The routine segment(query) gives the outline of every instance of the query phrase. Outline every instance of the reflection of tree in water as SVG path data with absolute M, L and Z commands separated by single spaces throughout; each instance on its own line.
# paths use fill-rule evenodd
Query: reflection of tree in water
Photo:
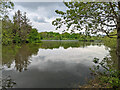
M 19 46 L 14 45 L 4 46 L 3 44 L 2 49 L 2 64 L 7 66 L 9 69 L 11 66 L 11 64 L 13 61 L 17 51 L 18 51 Z
M 39 44 L 26 44 L 19 46 L 15 45 L 7 46 L 3 46 L 2 55 L 3 61 L 3 65 L 5 65 L 9 68 L 10 68 L 12 63 L 15 62 L 15 66 L 16 70 L 21 71 L 19 72 L 23 71 L 28 69 L 27 68 L 30 63 L 30 57 L 33 55 L 37 55 L 37 53 L 39 49 L 39 48 L 48 49 L 52 49 L 62 47 L 65 49 L 66 49 L 70 47 L 74 48 L 75 47 L 82 47 L 82 48 L 92 45 L 92 46 L 96 45 L 100 45 L 101 47 L 102 43 L 89 42 L 85 42 L 71 41 L 73 42 L 69 41 L 45 41 Z
M 94 45 L 101 46 L 102 44 L 102 43 L 88 42 L 84 42 L 80 41 L 82 42 L 76 41 L 43 41 L 41 45 L 40 44 L 40 48 L 47 49 L 52 49 L 62 47 L 65 49 L 69 48 L 70 47 L 74 48 L 75 47 L 82 47 L 83 48 L 91 45 L 94 46 Z
M 15 61 L 15 66 L 17 70 L 21 72 L 22 71 L 27 70 L 27 67 L 30 63 L 30 56 L 37 53 L 38 52 L 38 48 L 35 48 L 33 49 L 32 47 L 29 47 L 29 45 L 22 45 L 21 48 L 20 47 L 17 53 L 16 52 Z M 33 50 L 35 49 L 37 50 Z M 34 47 L 35 47 L 35 46 L 34 45 Z
M 3 46 L 2 55 L 3 65 L 5 65 L 9 68 L 10 68 L 12 63 L 15 61 L 15 66 L 16 70 L 21 71 L 19 72 L 26 70 L 28 65 L 30 64 L 30 56 L 34 54 L 35 56 L 37 54 L 39 47 L 38 46 L 40 45 L 36 45 L 30 44 L 32 45 L 28 44 L 25 44 L 21 46 L 14 45 L 8 46 Z
M 13 88 L 16 83 L 13 79 L 12 80 L 10 76 L 7 77 L 3 79 L 2 80 L 2 88 L 3 90 L 7 90 L 7 88 Z
M 21 72 L 23 70 L 27 70 L 27 66 L 28 66 L 30 62 L 29 59 L 30 54 L 31 55 L 29 50 L 28 47 L 27 48 L 24 44 L 18 51 L 15 57 L 15 66 L 17 70 Z

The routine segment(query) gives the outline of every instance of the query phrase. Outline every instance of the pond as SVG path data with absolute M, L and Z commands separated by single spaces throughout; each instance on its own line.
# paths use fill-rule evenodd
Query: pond
M 16 88 L 68 88 L 73 87 L 71 88 L 76 88 L 80 85 L 82 85 L 86 83 L 91 77 L 91 76 L 89 68 L 93 66 L 93 58 L 97 57 L 101 59 L 105 56 L 109 54 L 109 52 L 106 48 L 102 43 L 89 42 L 69 41 L 42 41 L 42 43 L 38 44 L 25 44 L 20 46 L 16 45 L 7 46 L 3 46 L 2 54 L 3 67 L 2 71 L 3 75 L 3 79 L 5 79 L 10 78 L 11 84 L 13 80 L 16 84 L 12 86 L 14 86 Z

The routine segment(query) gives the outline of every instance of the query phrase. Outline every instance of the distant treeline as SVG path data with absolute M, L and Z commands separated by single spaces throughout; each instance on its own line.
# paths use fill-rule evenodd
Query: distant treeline
M 99 35 L 95 36 L 85 35 L 87 34 L 80 32 L 82 33 L 69 33 L 65 32 L 61 34 L 54 32 L 41 32 L 40 34 L 39 32 L 40 39 L 43 40 L 80 40 L 87 41 L 98 40 L 102 37 Z

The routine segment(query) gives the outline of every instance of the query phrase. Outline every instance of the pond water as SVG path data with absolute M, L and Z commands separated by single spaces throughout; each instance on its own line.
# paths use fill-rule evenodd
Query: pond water
M 93 66 L 93 58 L 97 57 L 101 59 L 105 56 L 109 54 L 108 50 L 105 47 L 102 43 L 89 42 L 69 41 L 43 41 L 42 43 L 38 44 L 26 44 L 19 46 L 15 45 L 9 46 L 3 46 L 2 54 L 3 68 L 3 79 L 7 79 L 9 77 L 11 82 L 11 84 L 13 80 L 16 84 L 12 86 L 19 88 L 68 88 L 72 87 L 76 88 L 80 85 L 82 85 L 86 83 L 91 77 L 89 68 Z

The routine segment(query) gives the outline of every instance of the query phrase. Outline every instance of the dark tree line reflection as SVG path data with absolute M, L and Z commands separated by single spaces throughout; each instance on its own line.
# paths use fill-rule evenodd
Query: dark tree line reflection
M 66 41 L 61 41 L 63 42 L 57 41 L 45 41 L 39 44 L 29 44 L 19 45 L 3 46 L 2 51 L 2 56 L 3 66 L 5 65 L 9 68 L 10 68 L 12 63 L 15 62 L 15 69 L 20 72 L 25 71 L 23 70 L 27 70 L 27 68 L 31 61 L 30 59 L 32 55 L 37 55 L 37 54 L 39 50 L 39 48 L 46 49 L 52 49 L 62 47 L 65 49 L 69 48 L 70 47 L 74 48 L 75 47 L 81 47 L 83 48 L 91 45 L 93 46 L 95 45 L 100 46 L 103 44 L 101 43 L 88 42 L 84 42 L 72 41 L 74 42 Z
M 36 55 L 39 49 L 40 48 L 36 45 L 33 47 L 32 45 L 28 45 L 27 44 L 19 46 L 14 45 L 10 46 L 3 46 L 2 54 L 3 52 L 2 56 L 3 66 L 5 65 L 9 68 L 10 68 L 12 63 L 15 62 L 15 69 L 20 72 L 28 69 L 27 68 L 27 67 L 30 63 L 30 56 L 32 55 Z
M 40 46 L 40 48 L 47 49 L 52 49 L 62 47 L 65 49 L 69 48 L 70 47 L 74 48 L 77 47 L 82 47 L 83 48 L 91 45 L 94 46 L 95 45 L 100 46 L 103 44 L 101 43 L 90 42 L 86 42 L 72 41 L 73 42 L 69 41 L 46 41 L 42 42 L 42 44 Z

